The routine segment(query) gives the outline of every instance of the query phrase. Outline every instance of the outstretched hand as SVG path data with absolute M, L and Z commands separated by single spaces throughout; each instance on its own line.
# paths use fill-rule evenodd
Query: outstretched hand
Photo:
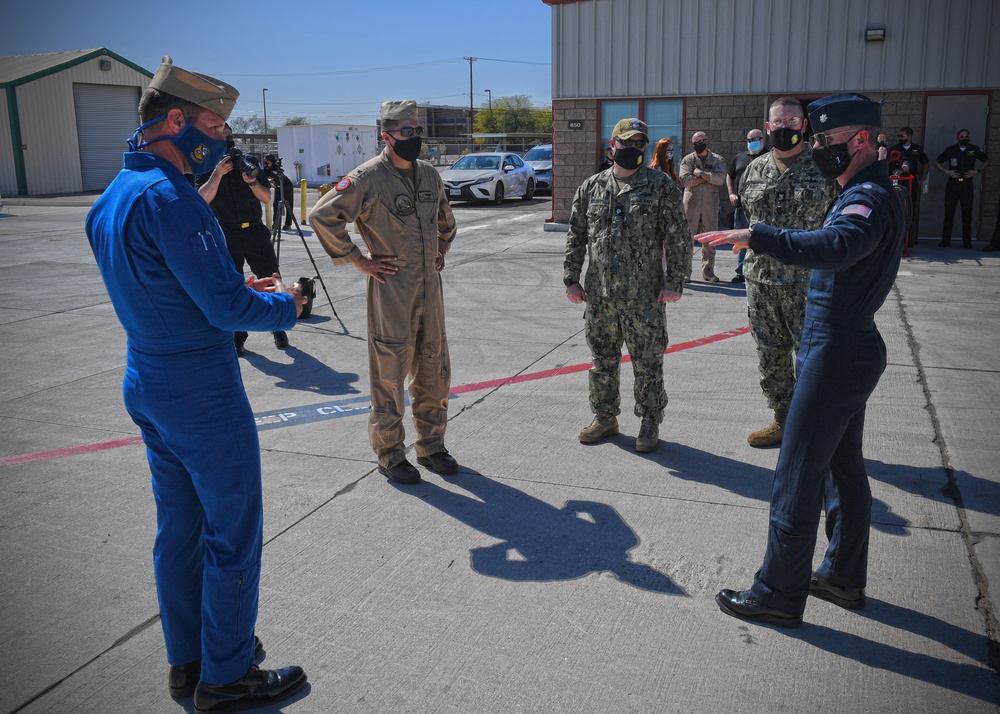
M 710 245 L 714 247 L 721 245 L 732 244 L 732 252 L 737 253 L 741 250 L 749 247 L 749 239 L 750 233 L 749 229 L 734 229 L 736 230 L 712 231 L 699 234 L 694 236 L 694 240 L 700 243 Z

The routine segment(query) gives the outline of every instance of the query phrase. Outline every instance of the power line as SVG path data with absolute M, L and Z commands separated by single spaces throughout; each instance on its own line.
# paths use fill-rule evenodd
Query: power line
M 348 75 L 362 73 L 368 73 L 394 71 L 438 65 L 461 61 L 468 61 L 464 58 L 450 58 L 411 64 L 343 70 L 335 70 L 316 72 L 306 72 L 296 73 L 292 72 L 270 73 L 233 73 L 215 70 L 215 75 L 231 77 L 310 77 Z M 550 66 L 550 63 L 492 58 L 481 58 L 477 57 L 476 60 L 544 66 Z

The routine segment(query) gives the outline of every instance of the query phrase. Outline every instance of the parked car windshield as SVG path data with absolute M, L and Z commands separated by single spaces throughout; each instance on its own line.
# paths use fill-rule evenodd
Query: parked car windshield
M 460 170 L 495 170 L 499 168 L 500 160 L 500 156 L 481 156 L 467 155 L 454 164 L 453 169 Z
M 528 152 L 524 157 L 524 161 L 552 161 L 552 148 L 535 147 Z

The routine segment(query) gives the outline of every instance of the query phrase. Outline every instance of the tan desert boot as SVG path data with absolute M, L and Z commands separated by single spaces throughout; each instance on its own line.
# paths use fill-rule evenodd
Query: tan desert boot
M 752 447 L 762 448 L 777 445 L 781 443 L 783 436 L 783 431 L 788 412 L 788 409 L 776 409 L 774 412 L 774 420 L 767 426 L 762 429 L 752 432 L 748 437 L 748 442 Z

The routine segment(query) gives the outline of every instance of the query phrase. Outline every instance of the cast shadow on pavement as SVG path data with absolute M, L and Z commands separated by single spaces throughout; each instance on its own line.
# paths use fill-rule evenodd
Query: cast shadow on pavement
M 325 363 L 292 345 L 285 349 L 284 353 L 293 359 L 290 364 L 274 361 L 262 354 L 250 350 L 256 346 L 247 341 L 248 352 L 241 359 L 245 360 L 256 369 L 277 379 L 275 386 L 281 388 L 331 396 L 360 393 L 358 389 L 352 385 L 359 380 L 358 374 L 348 372 L 340 373 L 330 367 Z M 266 340 L 264 349 L 277 351 L 273 346 L 270 335 L 259 335 L 255 332 L 253 337 L 258 337 L 258 343 Z
M 994 646 L 986 636 L 963 629 L 940 619 L 899 605 L 868 597 L 866 607 L 853 613 L 885 625 L 899 629 L 936 642 L 980 664 L 960 663 L 922 653 L 912 652 L 845 632 L 807 622 L 800 630 L 786 631 L 789 635 L 830 653 L 853 660 L 867 667 L 884 670 L 942 687 L 985 701 L 995 703 L 1000 695 L 1000 684 L 990 665 L 990 649 Z M 820 607 L 820 603 L 811 602 L 810 606 Z
M 397 487 L 400 492 L 415 496 L 466 525 L 501 541 L 493 546 L 470 549 L 470 564 L 475 571 L 486 576 L 519 582 L 530 581 L 540 582 L 578 579 L 590 574 L 607 572 L 626 584 L 656 593 L 675 595 L 687 594 L 668 577 L 650 566 L 631 561 L 627 553 L 639 544 L 639 538 L 610 505 L 589 501 L 568 501 L 560 508 L 464 467 L 459 474 L 448 479 L 449 486 L 465 490 L 467 495 L 450 490 L 426 480 L 415 486 Z
M 960 505 L 967 510 L 978 511 L 988 515 L 1000 515 L 1000 483 L 973 475 L 965 471 L 954 471 L 955 484 L 961 490 L 977 494 L 975 499 L 961 498 L 962 494 L 957 494 L 943 467 L 917 467 L 899 464 L 889 464 L 879 461 L 867 460 L 869 477 L 906 492 L 952 506 Z
M 662 465 L 670 477 L 712 485 L 726 490 L 745 498 L 759 500 L 766 504 L 770 502 L 773 471 L 681 444 L 662 440 L 658 449 L 654 452 L 643 454 L 635 453 L 634 438 L 620 433 L 610 441 L 623 450 Z M 871 528 L 890 535 L 908 536 L 909 521 L 893 512 L 886 502 L 873 497 Z M 871 479 L 875 470 L 869 466 L 868 471 Z M 866 464 L 880 464 L 866 460 Z

